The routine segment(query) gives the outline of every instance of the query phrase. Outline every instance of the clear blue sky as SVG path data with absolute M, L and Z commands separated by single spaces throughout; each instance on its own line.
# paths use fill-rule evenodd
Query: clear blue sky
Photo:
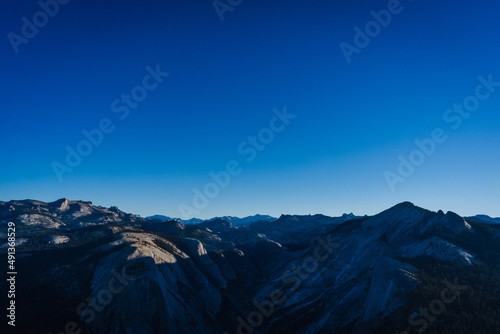
M 209 173 L 224 170 L 231 159 L 237 161 L 242 170 L 196 216 L 268 214 L 277 216 L 282 213 L 338 215 L 347 212 L 374 214 L 406 199 L 431 210 L 451 210 L 463 215 L 482 213 L 500 217 L 500 86 L 455 130 L 442 118 L 445 111 L 475 92 L 479 75 L 500 82 L 499 1 L 488 0 L 477 3 L 451 1 L 403 0 L 389 23 L 347 62 L 339 46 L 343 42 L 354 45 L 355 26 L 362 28 L 373 19 L 369 11 L 386 9 L 388 1 L 245 1 L 224 14 L 222 22 L 211 1 L 164 0 L 160 1 L 73 1 L 60 6 L 58 13 L 32 37 L 17 45 L 18 54 L 9 39 L 9 32 L 22 36 L 23 16 L 31 22 L 41 7 L 33 0 L 1 2 L 0 26 L 4 36 L 0 45 L 1 57 L 2 118 L 0 134 L 0 200 L 32 198 L 50 202 L 62 197 L 87 200 L 103 206 L 117 205 L 123 210 L 143 215 L 160 214 L 181 217 L 179 204 L 193 205 L 194 188 L 202 189 L 211 180 Z M 407 158 L 416 148 L 413 140 L 429 138 L 435 128 L 443 128 L 448 136 L 414 173 L 391 191 L 384 174 L 388 171 L 397 173 L 400 155 Z M 60 182 L 53 168 L 54 161 L 65 164 L 67 146 L 74 148 L 85 138 L 81 131 L 94 129 L 107 117 L 115 128 Z M 237 147 L 251 135 L 256 135 L 274 119 L 273 108 L 284 109 L 297 116 L 249 163 Z M 154 70 L 158 63 L 161 70 L 170 74 L 122 120 L 111 108 L 111 103 L 142 83 L 148 65 Z

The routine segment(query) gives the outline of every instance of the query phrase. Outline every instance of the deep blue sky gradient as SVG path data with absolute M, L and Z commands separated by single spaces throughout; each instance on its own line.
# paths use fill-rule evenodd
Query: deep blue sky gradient
M 443 120 L 443 112 L 474 92 L 480 75 L 500 81 L 500 26 L 498 22 L 499 2 L 493 0 L 471 3 L 420 0 L 402 1 L 403 9 L 348 65 L 339 47 L 340 42 L 353 43 L 355 25 L 361 27 L 371 20 L 370 11 L 385 9 L 388 1 L 244 1 L 220 21 L 211 1 L 166 0 L 162 1 L 73 1 L 61 7 L 58 14 L 15 54 L 6 34 L 10 32 L 20 34 L 23 16 L 31 18 L 40 8 L 35 0 L 1 3 L 0 26 L 4 36 L 0 44 L 2 101 L 0 188 L 0 200 L 32 198 L 51 202 L 61 197 L 88 200 L 103 206 L 117 205 L 123 210 L 144 215 L 158 214 L 180 217 L 179 204 L 192 204 L 194 186 L 201 189 L 210 181 L 209 172 L 223 170 L 229 160 L 241 161 L 242 171 L 198 216 L 269 214 L 277 216 L 282 213 L 339 215 L 346 211 L 358 214 L 374 214 L 406 199 L 426 208 L 449 210 L 465 215 L 483 213 L 500 217 L 500 154 L 500 88 L 454 132 Z M 398 170 L 398 155 L 408 156 L 415 148 L 414 140 L 428 138 L 436 127 L 446 128 L 449 138 L 393 193 L 386 183 L 384 172 Z M 117 128 L 71 173 L 66 174 L 60 183 L 51 166 L 54 161 L 64 163 L 67 144 L 73 147 L 84 138 L 81 131 L 96 128 L 102 118 L 111 118 Z M 122 122 L 110 109 L 111 102 L 142 82 L 147 66 L 157 66 L 171 74 Z M 268 125 L 274 108 L 298 115 L 250 164 L 237 151 L 238 144 Z

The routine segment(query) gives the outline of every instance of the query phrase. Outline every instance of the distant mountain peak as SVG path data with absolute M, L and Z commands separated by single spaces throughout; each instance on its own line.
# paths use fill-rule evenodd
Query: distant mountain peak
M 49 205 L 61 211 L 64 211 L 68 209 L 70 202 L 67 198 L 62 198 L 53 202 L 49 203 Z
M 430 211 L 421 207 L 417 206 L 411 202 L 407 201 L 394 205 L 393 207 L 392 207 L 380 213 L 381 214 L 385 214 L 389 213 L 398 214 L 404 213 L 409 214 L 413 212 L 414 213 L 419 213 L 430 212 Z
M 216 219 L 208 221 L 206 221 L 198 225 L 199 226 L 207 228 L 213 231 L 217 231 L 221 232 L 222 231 L 227 232 L 233 230 L 237 230 L 238 228 L 226 220 L 220 218 L 216 218 Z
M 412 202 L 408 201 L 403 201 L 405 202 L 402 202 L 394 206 L 394 208 L 417 208 L 417 206 L 415 206 Z

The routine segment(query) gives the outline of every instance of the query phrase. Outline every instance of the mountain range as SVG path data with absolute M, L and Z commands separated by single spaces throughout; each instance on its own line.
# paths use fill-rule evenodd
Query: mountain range
M 167 216 L 161 215 L 156 215 L 147 217 L 147 219 L 158 220 L 164 222 L 173 221 L 177 221 L 187 225 L 199 224 L 203 222 L 208 221 L 220 219 L 227 221 L 236 226 L 241 226 L 248 225 L 254 222 L 261 221 L 268 221 L 268 222 L 277 220 L 277 218 L 266 215 L 261 215 L 257 214 L 257 215 L 240 218 L 231 216 L 217 217 L 206 219 L 193 218 L 189 219 L 173 218 Z
M 482 215 L 477 215 L 473 217 L 468 217 L 468 219 L 472 219 L 481 220 L 487 223 L 495 223 L 500 224 L 500 218 L 493 218 L 487 215 L 481 214 Z
M 0 252 L 5 259 L 8 248 L 7 227 L 10 221 L 16 225 L 16 333 L 23 333 L 246 333 L 500 333 L 500 226 L 497 219 L 481 216 L 464 218 L 452 212 L 432 212 L 406 201 L 373 216 L 283 215 L 277 219 L 266 216 L 240 218 L 226 217 L 191 223 L 157 216 L 146 218 L 124 212 L 115 207 L 106 208 L 87 202 L 63 199 L 49 203 L 33 200 L 0 202 Z M 2 278 L 1 291 L 8 291 L 7 281 Z

